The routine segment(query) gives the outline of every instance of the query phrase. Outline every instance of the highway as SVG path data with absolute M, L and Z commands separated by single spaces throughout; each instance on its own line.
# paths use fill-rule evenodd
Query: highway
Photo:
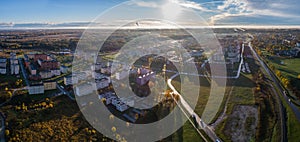
M 177 105 L 182 109 L 183 108 L 186 110 L 182 110 L 183 112 L 187 111 L 188 112 L 190 116 L 194 116 L 196 119 L 197 124 L 198 122 L 198 126 L 200 126 L 210 138 L 214 141 L 220 141 L 220 138 L 216 136 L 216 135 L 212 129 L 206 124 L 201 119 L 194 111 L 189 105 L 183 98 L 180 94 L 171 83 L 173 79 L 179 75 L 179 73 L 176 74 L 170 77 L 171 78 L 167 80 L 167 83 L 168 85 L 174 93 L 179 95 L 180 101 L 176 101 Z M 197 130 L 199 134 L 203 137 L 204 136 L 200 133 L 199 132 L 199 130 Z M 196 129 L 198 129 L 197 127 Z
M 299 122 L 300 122 L 300 112 L 298 108 L 293 103 L 289 102 L 289 98 L 290 99 L 284 92 L 286 89 L 280 84 L 282 83 L 278 81 L 277 78 L 273 72 L 269 70 L 269 68 L 267 66 L 261 59 L 252 47 L 251 42 L 249 42 L 248 46 L 249 46 L 251 50 L 260 63 L 261 65 L 267 73 L 271 78 L 273 82 L 274 82 L 276 86 L 280 91 L 280 95 L 282 95 L 284 99 L 289 106 L 293 111 L 295 115 Z

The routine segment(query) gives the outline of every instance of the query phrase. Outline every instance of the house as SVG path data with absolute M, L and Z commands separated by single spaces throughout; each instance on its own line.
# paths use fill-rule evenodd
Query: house
M 28 87 L 28 91 L 30 95 L 35 94 L 43 94 L 44 92 L 44 85 L 42 84 L 33 84 L 35 85 L 31 85 Z
M 296 57 L 300 57 L 300 47 L 296 47 L 290 50 L 290 52 L 291 56 Z
M 44 86 L 44 90 L 47 91 L 48 90 L 52 90 L 56 89 L 56 82 L 54 81 L 47 81 L 43 82 Z

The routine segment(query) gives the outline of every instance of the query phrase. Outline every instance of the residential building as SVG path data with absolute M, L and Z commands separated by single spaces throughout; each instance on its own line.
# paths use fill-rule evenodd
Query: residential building
M 6 74 L 7 72 L 7 59 L 3 58 L 1 58 L 0 61 L 0 74 Z
M 32 64 L 30 64 L 29 67 L 29 71 L 31 75 L 36 75 L 37 73 L 37 68 Z
M 38 74 L 40 75 L 42 79 L 50 78 L 53 77 L 53 73 L 52 75 L 51 71 L 42 71 Z
M 137 72 L 139 76 L 138 76 L 136 80 L 137 84 L 141 85 L 145 85 L 150 79 L 155 77 L 155 73 L 154 72 L 144 68 L 140 69 L 138 69 L 138 72 Z
M 62 74 L 61 73 L 60 69 L 52 69 L 51 72 L 54 76 L 58 76 Z
M 34 54 L 33 56 L 34 62 L 38 61 L 39 59 L 44 60 L 48 60 L 48 55 L 44 54 Z
M 7 59 L 5 58 L 0 58 L 0 67 L 6 68 L 7 66 Z
M 26 54 L 24 56 L 25 68 L 29 68 L 30 62 L 29 56 Z
M 10 52 L 10 65 L 11 73 L 12 75 L 17 74 L 19 74 L 19 65 L 18 60 L 16 56 L 16 53 L 12 52 L 11 54 Z
M 79 82 L 80 81 L 81 81 L 86 79 L 88 75 L 87 74 L 86 72 L 74 72 L 72 75 L 77 77 Z
M 60 68 L 60 72 L 65 74 L 66 73 L 70 72 L 69 71 L 69 68 L 63 65 L 61 65 Z
M 42 84 L 33 84 L 35 85 L 31 85 L 28 87 L 28 91 L 30 95 L 35 94 L 43 94 L 44 92 L 44 85 Z
M 78 96 L 82 96 L 90 94 L 94 92 L 96 88 L 94 84 L 88 83 L 83 83 L 85 84 L 77 85 L 74 90 L 76 95 Z
M 98 89 L 102 89 L 109 86 L 110 82 L 110 79 L 108 78 L 101 78 L 103 79 L 95 80 L 97 88 Z
M 7 68 L 3 67 L 0 67 L 0 74 L 7 74 Z
M 32 80 L 37 80 L 35 81 L 41 80 L 41 76 L 37 74 L 35 75 L 29 75 L 29 79 Z
M 45 91 L 49 90 L 53 90 L 56 89 L 56 82 L 54 81 L 47 81 L 43 83 L 44 85 L 44 89 Z
M 117 80 L 121 80 L 128 76 L 128 72 L 124 71 L 120 71 L 122 72 L 117 72 L 116 74 L 116 78 Z
M 57 61 L 53 60 L 49 61 L 40 59 L 38 59 L 38 63 L 41 69 L 44 70 L 48 70 L 55 69 L 59 68 L 60 63 Z
M 78 83 L 78 78 L 75 76 L 72 77 L 71 75 L 64 77 L 64 84 L 67 85 L 73 85 Z

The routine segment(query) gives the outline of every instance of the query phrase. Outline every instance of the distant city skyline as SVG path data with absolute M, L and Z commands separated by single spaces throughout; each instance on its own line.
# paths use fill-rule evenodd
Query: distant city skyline
M 296 26 L 300 25 L 300 9 L 298 8 L 299 2 L 296 0 L 223 0 L 219 1 L 211 0 L 132 0 L 132 3 L 135 4 L 137 8 L 149 8 L 148 13 L 157 11 L 151 11 L 151 8 L 158 8 L 163 9 L 161 13 L 170 16 L 176 16 L 180 11 L 180 7 L 188 8 L 195 10 L 209 25 L 283 25 L 287 26 L 289 25 Z M 127 1 L 124 0 L 94 0 L 88 1 L 72 0 L 66 0 L 62 1 L 56 0 L 29 0 L 25 1 L 17 0 L 4 0 L 0 2 L 0 26 L 4 26 L 16 24 L 31 23 L 56 24 L 80 22 L 89 23 L 99 15 L 112 7 Z M 173 3 L 179 5 L 179 7 L 174 8 Z

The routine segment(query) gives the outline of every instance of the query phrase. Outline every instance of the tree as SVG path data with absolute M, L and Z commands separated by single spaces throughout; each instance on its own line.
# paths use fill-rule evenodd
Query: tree
M 281 77 L 282 76 L 281 72 L 277 70 L 276 72 L 276 76 Z
M 7 137 L 10 133 L 10 131 L 9 130 L 5 130 L 5 134 Z

